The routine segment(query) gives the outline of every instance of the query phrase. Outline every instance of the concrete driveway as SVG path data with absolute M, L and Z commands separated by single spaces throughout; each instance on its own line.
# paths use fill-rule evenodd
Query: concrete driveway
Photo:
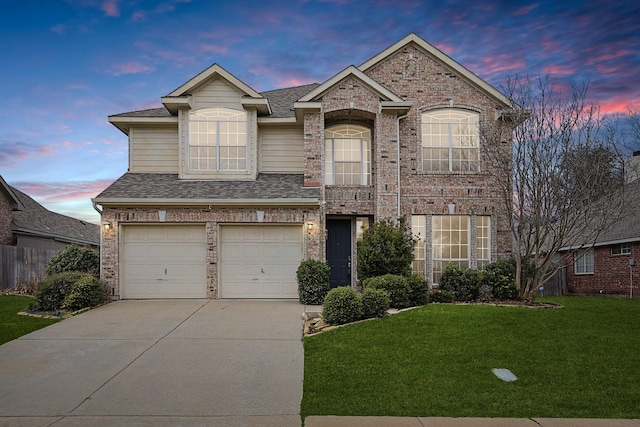
M 299 413 L 303 379 L 302 314 L 304 306 L 295 301 L 183 300 L 158 300 L 154 301 L 118 301 L 63 321 L 0 346 L 0 425 L 33 426 L 176 426 L 300 426 Z

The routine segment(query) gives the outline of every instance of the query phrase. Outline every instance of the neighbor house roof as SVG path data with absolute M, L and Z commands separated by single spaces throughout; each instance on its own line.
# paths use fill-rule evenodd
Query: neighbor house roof
M 90 223 L 74 218 L 53 212 L 49 211 L 26 194 L 13 187 L 10 187 L 19 200 L 22 205 L 21 209 L 12 211 L 12 231 L 16 234 L 38 237 L 49 238 L 67 243 L 87 244 L 96 246 L 100 246 L 100 230 L 98 225 Z
M 93 202 L 104 205 L 136 204 L 191 205 L 310 205 L 317 204 L 320 191 L 318 187 L 305 187 L 303 174 L 258 174 L 256 181 L 222 181 L 200 180 L 180 180 L 177 174 L 137 173 L 126 173 L 95 198 Z

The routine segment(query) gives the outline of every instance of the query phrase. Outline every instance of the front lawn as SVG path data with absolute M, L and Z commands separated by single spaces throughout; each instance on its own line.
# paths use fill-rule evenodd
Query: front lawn
M 455 305 L 433 304 L 382 319 L 359 323 L 304 339 L 304 392 L 301 409 L 302 416 L 317 415 L 503 417 L 640 418 L 640 300 L 580 297 L 544 298 L 565 307 L 560 309 L 538 309 L 522 307 L 500 307 L 485 305 Z M 492 367 L 510 369 L 519 379 L 514 382 L 503 382 L 491 372 Z
M 17 313 L 25 310 L 35 301 L 31 298 L 23 296 L 7 295 L 0 295 L 0 345 L 24 335 L 59 321 L 55 319 L 45 319 L 19 315 Z

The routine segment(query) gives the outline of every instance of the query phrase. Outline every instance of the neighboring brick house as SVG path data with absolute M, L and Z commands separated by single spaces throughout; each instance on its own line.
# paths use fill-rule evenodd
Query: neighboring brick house
M 638 212 L 640 208 L 640 181 L 637 177 L 640 164 L 640 152 L 636 152 L 633 159 L 636 162 L 630 162 L 627 168 L 634 178 L 628 180 L 625 197 L 629 214 L 609 228 L 600 233 L 594 245 L 589 241 L 589 247 L 576 253 L 573 258 L 568 264 L 566 273 L 568 290 L 573 293 L 588 294 L 612 294 L 640 296 L 640 216 Z
M 100 226 L 49 211 L 26 194 L 7 184 L 0 175 L 0 245 L 52 250 L 62 250 L 66 245 L 74 244 L 98 249 L 100 245 Z
M 497 90 L 415 34 L 411 34 L 358 67 L 349 66 L 325 82 L 258 93 L 216 63 L 161 99 L 164 107 L 109 116 L 109 121 L 129 137 L 129 171 L 93 200 L 103 216 L 102 276 L 115 298 L 297 298 L 295 271 L 303 258 L 327 260 L 332 269 L 331 286 L 356 285 L 356 242 L 363 228 L 380 219 L 404 217 L 420 237 L 413 270 L 436 282 L 445 262 L 474 267 L 511 255 L 512 242 L 496 180 L 510 169 L 492 170 L 487 159 L 489 152 L 498 152 L 511 159 L 512 104 Z M 480 143 L 479 124 L 507 136 L 499 141 Z

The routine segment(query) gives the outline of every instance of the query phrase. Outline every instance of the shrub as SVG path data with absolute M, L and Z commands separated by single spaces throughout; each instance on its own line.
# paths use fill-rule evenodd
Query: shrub
M 365 288 L 362 292 L 361 298 L 363 307 L 363 317 L 366 318 L 383 317 L 386 315 L 390 305 L 390 298 L 388 292 L 382 289 Z
M 348 323 L 362 319 L 363 313 L 363 307 L 361 299 L 352 288 L 343 286 L 335 288 L 328 292 L 324 300 L 323 307 L 323 318 L 330 324 L 338 325 Z
M 77 272 L 63 272 L 44 277 L 37 285 L 36 292 L 37 309 L 44 311 L 53 311 L 61 309 L 64 299 L 71 290 L 72 285 L 85 275 L 85 273 Z
M 105 288 L 97 278 L 89 274 L 85 274 L 72 284 L 69 291 L 65 297 L 61 307 L 63 310 L 75 311 L 83 308 L 95 306 L 105 301 L 106 297 Z
M 444 270 L 439 285 L 440 289 L 453 292 L 455 301 L 467 302 L 477 300 L 481 283 L 482 275 L 477 269 L 462 269 L 450 263 Z
M 452 303 L 454 300 L 454 296 L 453 292 L 445 290 L 438 289 L 430 293 L 428 299 L 430 303 Z
M 408 275 L 411 271 L 411 264 L 413 260 L 413 250 L 416 243 L 402 218 L 397 225 L 390 220 L 383 220 L 375 223 L 363 232 L 362 237 L 357 244 L 357 269 L 358 277 L 362 280 L 373 277 L 389 274 Z
M 53 257 L 51 259 L 45 269 L 45 274 L 48 275 L 71 271 L 79 271 L 97 276 L 99 272 L 100 261 L 99 254 L 90 249 L 81 248 L 75 245 L 70 245 Z
M 426 279 L 414 274 L 407 277 L 407 282 L 410 288 L 410 293 L 409 297 L 411 306 L 418 306 L 423 305 L 427 303 L 429 288 L 428 282 Z
M 369 278 L 363 281 L 363 289 L 369 288 L 376 289 L 382 289 L 388 292 L 390 299 L 390 306 L 400 309 L 405 308 L 410 306 L 410 300 L 411 288 L 410 288 L 406 277 L 392 274 L 385 275 Z
M 296 276 L 298 284 L 299 303 L 317 305 L 322 304 L 325 297 L 330 289 L 330 266 L 325 262 L 309 259 L 301 262 L 296 272 Z
M 483 270 L 483 284 L 491 288 L 491 297 L 495 299 L 516 299 L 518 296 L 518 292 L 515 281 L 515 260 L 500 260 L 486 265 Z

